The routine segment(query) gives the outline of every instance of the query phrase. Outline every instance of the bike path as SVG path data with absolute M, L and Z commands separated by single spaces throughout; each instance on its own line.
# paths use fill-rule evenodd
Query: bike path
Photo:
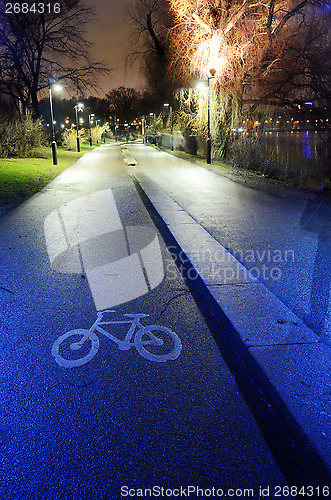
M 305 207 L 309 193 L 299 189 L 274 189 L 273 193 L 266 191 L 261 178 L 261 188 L 257 185 L 255 189 L 222 175 L 222 169 L 209 170 L 152 148 L 141 145 L 131 145 L 130 150 L 138 163 L 138 169 L 142 170 L 218 241 L 246 268 L 273 293 L 318 335 L 331 341 L 331 303 L 330 299 L 331 279 L 331 242 L 330 209 L 317 216 L 316 229 L 309 231 L 300 226 L 301 215 Z
M 120 321 L 128 314 L 144 313 L 150 316 L 141 319 L 142 324 L 161 325 L 176 333 L 182 344 L 181 353 L 173 360 L 154 362 L 140 355 L 137 349 L 120 350 L 115 342 L 98 332 L 99 344 L 98 352 L 89 362 L 74 368 L 66 368 L 58 364 L 51 351 L 56 340 L 66 332 L 80 328 L 87 329 L 95 322 L 97 310 L 85 263 L 97 261 L 103 272 L 110 259 L 107 247 L 113 242 L 97 233 L 96 215 L 110 210 L 107 203 L 87 214 L 85 205 L 75 205 L 77 199 L 92 199 L 96 193 L 112 190 L 122 227 L 141 226 L 156 230 L 136 191 L 117 146 L 102 146 L 81 159 L 48 185 L 42 192 L 0 218 L 1 243 L 0 254 L 1 344 L 0 497 L 7 500 L 116 500 L 121 498 L 121 487 L 146 488 L 156 485 L 167 488 L 194 485 L 202 487 L 254 489 L 254 498 L 260 499 L 259 488 L 286 484 L 238 388 L 190 294 L 174 265 L 171 255 L 159 237 L 165 274 L 163 281 L 143 295 L 125 303 L 112 306 L 114 320 Z M 82 269 L 52 269 L 45 231 L 45 221 L 53 212 L 71 214 L 71 225 L 62 216 L 58 244 L 66 248 L 61 238 L 65 231 L 70 244 L 70 234 L 80 239 L 78 256 Z M 127 325 L 112 325 L 111 331 L 117 338 L 126 333 Z M 80 230 L 91 231 L 92 244 L 84 247 Z M 61 355 L 81 357 L 81 351 L 71 351 L 68 344 Z M 60 266 L 77 265 L 74 254 Z M 145 267 L 143 275 L 147 281 L 149 271 Z M 120 246 L 115 237 L 117 258 Z M 133 278 L 131 288 L 137 287 Z

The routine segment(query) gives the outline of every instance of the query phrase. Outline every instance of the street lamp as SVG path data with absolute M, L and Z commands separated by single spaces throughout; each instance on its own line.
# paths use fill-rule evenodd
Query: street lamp
M 91 148 L 93 146 L 92 139 L 91 126 L 91 122 L 95 115 L 93 114 L 89 114 L 89 128 L 90 136 L 89 141 L 90 139 L 90 144 Z
M 211 147 L 210 126 L 210 80 L 215 77 L 216 71 L 217 70 L 213 68 L 209 70 L 209 72 L 211 76 L 208 77 L 208 93 L 207 100 L 208 98 L 207 107 L 207 145 L 206 160 L 207 164 L 211 164 Z
M 153 126 L 154 130 L 153 135 L 153 144 L 156 145 L 156 117 L 155 113 L 150 113 L 150 116 L 153 117 Z
M 141 120 L 141 127 L 142 137 L 143 143 L 144 145 L 146 141 L 145 140 L 145 117 L 142 117 Z
M 57 146 L 55 134 L 53 107 L 52 90 L 52 85 L 55 91 L 56 90 L 61 90 L 62 86 L 57 83 L 53 82 L 53 84 L 49 78 L 48 81 L 49 92 L 50 112 L 51 121 L 52 143 L 51 142 L 52 151 L 53 165 L 57 165 L 58 164 L 57 159 Z
M 165 103 L 164 106 L 169 107 L 170 115 L 170 128 L 171 146 L 171 147 L 172 152 L 174 148 L 173 147 L 173 110 L 172 106 L 171 106 L 167 103 Z
M 78 112 L 83 110 L 83 104 L 79 103 L 74 106 L 76 118 L 76 122 L 77 138 L 77 151 L 80 152 L 80 146 L 79 131 L 79 127 Z

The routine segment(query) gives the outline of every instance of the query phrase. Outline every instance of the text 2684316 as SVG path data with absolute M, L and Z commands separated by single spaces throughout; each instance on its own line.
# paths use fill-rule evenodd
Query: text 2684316
M 59 2 L 51 3 L 53 2 L 35 2 L 31 3 L 23 2 L 22 3 L 18 2 L 5 2 L 5 9 L 6 14 L 29 14 L 33 13 L 38 14 L 61 14 L 61 6 Z

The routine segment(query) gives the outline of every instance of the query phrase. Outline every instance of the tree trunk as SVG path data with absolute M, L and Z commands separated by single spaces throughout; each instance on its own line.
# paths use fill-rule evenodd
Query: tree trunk
M 31 101 L 33 117 L 36 118 L 39 116 L 39 103 L 37 95 L 37 92 L 33 89 L 31 92 Z

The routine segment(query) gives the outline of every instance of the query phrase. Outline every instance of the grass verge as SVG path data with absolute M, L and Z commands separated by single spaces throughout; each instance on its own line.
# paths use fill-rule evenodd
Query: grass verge
M 204 157 L 197 155 L 192 155 L 182 151 L 172 151 L 169 149 L 163 147 L 159 148 L 179 158 L 183 159 L 207 169 L 208 170 L 251 188 L 266 192 L 283 198 L 305 200 L 307 199 L 308 194 L 311 195 L 313 190 L 317 189 L 321 184 L 316 182 L 316 186 L 297 186 L 287 180 L 272 178 L 262 172 L 254 171 L 234 166 L 221 160 L 212 159 L 212 163 L 209 165 Z
M 76 161 L 89 150 L 91 149 L 89 145 L 83 144 L 80 153 L 73 151 L 68 151 L 59 146 L 57 151 L 58 161 L 58 165 L 53 165 L 51 148 L 47 147 L 41 147 L 34 153 L 34 157 L 28 158 L 0 159 L 0 212 L 15 207 L 34 194 L 39 191 L 47 184 L 64 170 Z
M 206 166 L 210 166 L 207 164 L 206 157 L 201 156 L 197 154 L 198 155 L 193 155 L 180 150 L 170 150 L 172 149 L 162 147 L 161 149 L 173 155 L 182 159 L 190 161 L 191 163 L 195 163 L 199 165 Z M 221 169 L 227 170 L 231 170 L 232 167 L 224 161 L 220 160 L 213 159 L 212 161 L 212 165 L 215 166 L 219 167 Z
M 285 174 L 281 163 L 279 163 L 279 168 L 269 169 L 262 168 L 256 169 L 251 169 L 244 166 L 238 166 L 226 161 L 213 158 L 210 166 L 206 162 L 206 158 L 199 155 L 192 155 L 182 151 L 172 151 L 167 148 L 161 147 L 159 148 L 177 157 L 184 159 L 220 174 L 224 175 L 238 181 L 255 187 L 261 183 L 273 185 L 277 184 L 279 188 L 296 188 L 304 190 L 310 190 L 314 191 L 320 188 L 326 181 L 329 175 L 322 167 L 320 171 L 312 170 L 303 167 L 296 170 L 294 165 L 291 173 Z M 243 161 L 245 160 L 243 152 Z M 331 190 L 329 187 L 327 190 Z

